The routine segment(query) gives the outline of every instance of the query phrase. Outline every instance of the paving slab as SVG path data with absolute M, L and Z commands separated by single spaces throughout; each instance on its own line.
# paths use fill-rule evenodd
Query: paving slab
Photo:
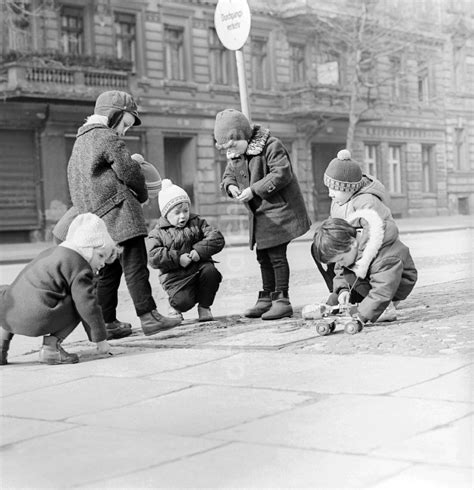
M 149 468 L 162 463 L 205 451 L 218 445 L 215 441 L 210 441 L 159 434 L 152 432 L 138 434 L 125 428 L 121 430 L 93 427 L 76 427 L 66 432 L 56 433 L 24 442 L 19 445 L 10 445 L 2 451 L 2 489 L 22 488 L 39 489 L 37 488 L 62 489 L 69 488 Z
M 142 400 L 185 388 L 187 384 L 182 382 L 168 381 L 161 382 L 148 380 L 107 377 L 91 376 L 90 377 L 72 381 L 59 385 L 43 388 L 27 393 L 21 393 L 2 398 L 0 409 L 2 415 L 6 415 L 47 420 L 64 420 L 71 417 L 87 413 L 93 413 L 115 407 L 124 406 Z
M 136 403 L 123 407 L 105 410 L 98 414 L 92 414 L 71 418 L 67 421 L 85 425 L 96 425 L 120 428 L 124 426 L 137 431 L 153 431 L 179 435 L 196 436 L 257 419 L 264 416 L 285 411 L 313 399 L 302 394 L 270 390 L 252 389 L 231 387 L 197 386 L 156 398 Z
M 247 352 L 194 367 L 152 376 L 151 379 L 169 379 L 195 383 L 211 383 L 215 384 L 280 389 L 284 390 L 309 391 L 320 393 L 352 393 L 385 394 L 430 380 L 466 365 L 466 360 L 450 358 L 426 358 L 394 356 L 360 355 L 345 356 L 331 355 L 308 355 L 266 351 L 264 352 Z
M 217 438 L 222 440 L 281 445 L 289 447 L 308 448 L 338 452 L 346 452 L 361 454 L 401 442 L 417 434 L 451 422 L 472 412 L 472 407 L 468 404 L 389 397 L 352 395 L 334 395 L 307 406 L 295 408 L 291 411 L 267 417 L 228 429 L 209 434 L 209 437 Z M 457 444 L 455 439 L 444 443 Z
M 469 468 L 474 466 L 474 448 L 473 444 L 474 428 L 474 418 L 472 414 L 470 415 L 435 428 L 433 430 L 417 434 L 403 441 L 372 451 L 371 454 L 394 459 L 400 459 L 421 462 L 426 462 L 437 465 L 457 466 Z
M 363 488 L 383 478 L 409 467 L 408 463 L 350 455 L 344 455 L 274 446 L 243 444 L 235 443 L 190 457 L 183 461 L 177 461 L 109 480 L 101 480 L 95 488 L 232 488 Z

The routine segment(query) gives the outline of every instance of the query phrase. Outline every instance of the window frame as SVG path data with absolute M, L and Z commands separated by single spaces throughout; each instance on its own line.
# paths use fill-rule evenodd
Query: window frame
M 211 26 L 208 29 L 208 42 L 210 55 L 209 64 L 209 80 L 211 85 L 231 87 L 236 87 L 238 84 L 235 66 L 235 62 L 232 58 L 232 52 L 223 46 L 218 37 L 215 27 Z
M 289 42 L 289 53 L 290 57 L 289 72 L 289 79 L 291 85 L 302 85 L 306 83 L 307 77 L 308 67 L 307 58 L 308 56 L 307 51 L 308 51 L 306 43 L 301 41 L 291 40 Z M 301 53 L 299 57 L 295 57 L 295 49 L 300 49 Z M 295 77 L 295 72 L 299 74 Z
M 59 21 L 60 29 L 60 44 L 62 53 L 69 55 L 76 56 L 81 56 L 85 54 L 86 50 L 85 40 L 86 36 L 86 10 L 84 6 L 80 5 L 76 5 L 62 4 L 60 7 Z M 77 11 L 81 15 L 73 16 L 81 19 L 82 23 L 81 36 L 80 41 L 75 45 L 80 47 L 79 52 L 73 52 L 69 50 L 65 50 L 64 47 L 63 36 L 64 32 L 79 31 L 77 30 L 79 29 L 69 28 L 65 31 L 64 29 L 63 20 L 65 18 L 74 18 L 71 16 L 64 16 L 64 11 L 67 10 Z M 69 34 L 67 37 L 69 47 Z
M 137 73 L 139 70 L 139 45 L 138 34 L 139 30 L 138 25 L 138 13 L 134 11 L 128 11 L 120 9 L 114 9 L 112 17 L 113 17 L 113 34 L 114 52 L 117 59 L 122 59 L 126 61 L 130 61 L 132 68 L 132 73 Z M 131 59 L 128 59 L 123 57 L 119 57 L 118 48 L 118 38 L 125 39 L 132 36 L 118 36 L 116 27 L 117 23 L 117 17 L 120 16 L 133 18 L 134 22 L 127 23 L 134 26 L 134 33 L 133 40 L 134 44 L 133 49 L 130 49 L 130 53 L 132 54 Z
M 390 194 L 402 194 L 402 145 L 395 143 L 390 143 L 388 146 L 388 155 L 387 159 L 388 177 L 388 186 Z M 392 150 L 397 150 L 398 154 L 398 159 L 394 158 L 393 159 Z
M 364 145 L 364 169 L 367 174 L 375 178 L 378 178 L 379 154 L 379 150 L 380 146 L 378 143 L 366 142 Z M 374 156 L 369 155 L 369 149 L 373 149 Z M 374 172 L 371 171 L 371 168 L 373 168 Z
M 271 90 L 272 86 L 270 58 L 270 41 L 268 36 L 259 34 L 251 35 L 249 46 L 250 45 L 251 82 L 252 89 L 255 91 L 262 91 Z M 265 48 L 263 56 L 255 52 L 255 44 L 258 43 Z M 260 84 L 260 76 L 261 74 L 261 87 Z M 263 61 L 258 61 L 263 59 Z

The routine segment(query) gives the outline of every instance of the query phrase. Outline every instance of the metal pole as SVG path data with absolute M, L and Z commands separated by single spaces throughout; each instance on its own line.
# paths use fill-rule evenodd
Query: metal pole
M 245 66 L 243 54 L 242 50 L 236 50 L 235 52 L 237 68 L 238 76 L 239 89 L 241 102 L 242 113 L 251 121 L 250 109 L 249 108 L 248 99 L 247 86 L 245 72 Z

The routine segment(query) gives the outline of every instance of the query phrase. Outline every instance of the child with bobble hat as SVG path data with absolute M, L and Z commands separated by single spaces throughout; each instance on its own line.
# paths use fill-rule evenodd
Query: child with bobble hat
M 324 175 L 324 184 L 328 187 L 329 195 L 332 201 L 330 211 L 330 218 L 340 218 L 346 220 L 356 212 L 367 209 L 375 211 L 382 221 L 384 234 L 387 240 L 397 240 L 399 232 L 388 205 L 388 197 L 385 187 L 378 179 L 362 172 L 361 164 L 352 159 L 351 154 L 346 148 L 338 152 L 336 157 L 329 164 Z M 315 242 L 311 247 L 311 254 L 328 287 L 329 291 L 333 292 L 334 264 L 329 263 L 325 269 L 318 259 Z M 396 319 L 396 312 L 394 306 L 391 302 L 379 321 L 391 321 Z M 303 311 L 303 316 L 308 316 L 313 309 L 319 312 L 319 307 L 315 305 L 307 305 Z M 343 296 L 347 301 L 347 295 Z
M 101 309 L 98 303 L 94 277 L 104 266 L 109 257 L 117 253 L 116 246 L 109 234 L 103 220 L 92 213 L 79 214 L 72 222 L 65 240 L 59 245 L 45 250 L 23 269 L 12 284 L 0 287 L 0 318 L 1 352 L 0 364 L 7 365 L 7 356 L 11 340 L 15 334 L 24 335 L 32 337 L 43 336 L 43 344 L 39 356 L 39 362 L 49 364 L 63 364 L 76 363 L 80 360 L 77 355 L 66 352 L 61 345 L 64 340 L 76 327 L 81 320 L 90 340 L 97 343 L 98 352 L 105 354 L 109 352 L 110 347 L 106 340 L 107 334 Z
M 158 198 L 161 215 L 156 226 L 149 234 L 146 240 L 149 265 L 160 272 L 160 282 L 169 297 L 169 316 L 182 319 L 182 313 L 188 311 L 197 304 L 199 321 L 212 321 L 213 317 L 210 308 L 214 301 L 222 276 L 215 266 L 212 256 L 220 252 L 225 244 L 224 238 L 219 230 L 209 225 L 206 220 L 190 211 L 191 201 L 185 190 L 174 184 L 168 179 L 164 179 Z

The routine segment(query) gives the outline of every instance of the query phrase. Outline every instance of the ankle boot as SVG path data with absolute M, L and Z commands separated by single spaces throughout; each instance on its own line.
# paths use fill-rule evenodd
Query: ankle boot
M 288 293 L 284 291 L 277 291 L 271 294 L 271 308 L 265 313 L 261 316 L 263 320 L 273 320 L 282 318 L 287 317 L 291 317 L 293 314 L 293 310 L 289 300 Z
M 118 320 L 114 320 L 113 322 L 105 323 L 107 335 L 107 340 L 120 339 L 128 336 L 132 334 L 132 327 L 130 323 L 122 322 Z
M 79 358 L 77 354 L 72 354 L 65 351 L 61 346 L 61 342 L 56 336 L 51 335 L 43 337 L 43 345 L 40 351 L 39 356 L 39 362 L 47 364 L 71 364 L 79 362 Z
M 157 310 L 153 310 L 150 312 L 140 316 L 141 325 L 143 331 L 146 336 L 152 335 L 160 332 L 174 327 L 180 324 L 182 319 L 178 318 L 173 318 L 165 317 L 159 314 Z
M 205 322 L 212 321 L 214 320 L 210 307 L 203 307 L 199 305 L 198 306 L 198 314 L 199 322 Z
M 258 295 L 258 299 L 255 305 L 244 312 L 244 316 L 250 318 L 257 318 L 261 317 L 263 313 L 267 312 L 272 306 L 271 295 L 272 293 L 268 291 L 259 291 Z
M 0 327 L 1 347 L 0 361 L 0 365 L 4 365 L 8 364 L 7 358 L 8 354 L 8 352 L 11 340 L 13 337 L 15 335 L 7 331 L 2 327 Z

